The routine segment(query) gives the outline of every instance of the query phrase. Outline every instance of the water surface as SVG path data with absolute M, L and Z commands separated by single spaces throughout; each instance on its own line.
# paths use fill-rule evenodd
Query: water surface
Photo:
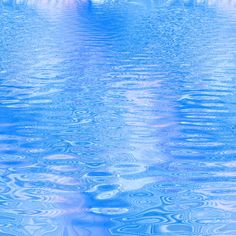
M 3 0 L 0 6 L 0 236 L 62 236 L 151 235 L 236 235 L 236 70 L 236 1 L 209 1 L 93 0 L 41 0 Z

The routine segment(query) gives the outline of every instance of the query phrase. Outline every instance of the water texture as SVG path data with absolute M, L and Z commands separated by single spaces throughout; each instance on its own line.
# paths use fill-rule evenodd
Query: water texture
M 106 0 L 3 0 L 0 5 L 0 236 L 104 236 L 111 235 L 128 236 L 171 235 L 175 236 L 194 235 L 236 236 L 236 1 L 212 1 Z

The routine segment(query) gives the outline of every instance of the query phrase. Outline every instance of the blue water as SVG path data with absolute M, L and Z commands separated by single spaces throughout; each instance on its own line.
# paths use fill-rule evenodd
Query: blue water
M 194 235 L 208 235 L 231 236 L 236 235 L 236 1 L 116 0 L 3 0 L 0 5 L 0 236 L 7 236 L 104 236 L 111 235 L 130 236 L 171 235 L 175 236 Z

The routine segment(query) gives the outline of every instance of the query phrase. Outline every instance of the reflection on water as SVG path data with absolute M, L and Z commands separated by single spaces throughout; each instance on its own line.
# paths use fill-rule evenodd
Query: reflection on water
M 235 155 L 236 85 L 235 81 L 236 69 L 236 1 L 191 1 L 97 0 L 89 1 L 61 0 L 57 1 L 39 0 L 2 0 L 0 6 L 0 195 L 0 235 L 56 235 L 215 235 L 235 235 L 236 212 Z

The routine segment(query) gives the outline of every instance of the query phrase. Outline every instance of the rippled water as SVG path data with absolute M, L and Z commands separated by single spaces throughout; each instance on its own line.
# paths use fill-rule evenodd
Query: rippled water
M 0 6 L 0 236 L 51 236 L 162 235 L 236 235 L 236 1 L 205 1 L 99 0 L 14 0 L 3 0 Z

